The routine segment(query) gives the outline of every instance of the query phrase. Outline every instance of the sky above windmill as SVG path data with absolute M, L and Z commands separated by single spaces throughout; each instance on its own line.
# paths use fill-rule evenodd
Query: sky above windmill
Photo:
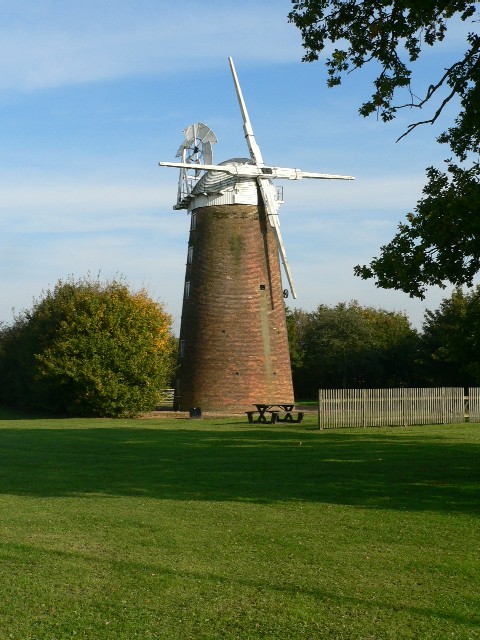
M 443 126 L 423 127 L 396 144 L 408 124 L 419 119 L 419 113 L 405 110 L 388 126 L 372 118 L 360 118 L 357 109 L 367 96 L 373 69 L 351 75 L 340 88 L 327 90 L 325 65 L 301 63 L 303 52 L 299 31 L 287 21 L 291 1 L 223 0 L 164 2 L 153 0 L 18 0 L 14 3 L 0 0 L 0 220 L 0 258 L 1 278 L 0 321 L 11 323 L 14 310 L 29 309 L 42 292 L 69 276 L 123 277 L 134 287 L 145 287 L 151 296 L 162 301 L 179 326 L 189 224 L 187 213 L 171 209 L 176 200 L 177 170 L 158 167 L 158 160 L 174 160 L 186 125 L 204 121 L 218 135 L 213 157 L 216 162 L 248 154 L 227 57 L 233 56 L 259 146 L 267 163 L 315 172 L 355 175 L 356 182 L 283 181 L 285 203 L 280 211 L 282 233 L 299 298 L 288 305 L 306 309 L 356 299 L 361 304 L 405 312 L 418 328 L 426 308 L 435 309 L 450 290 L 431 289 L 423 303 L 400 292 L 384 291 L 352 275 L 354 265 L 368 263 L 393 236 L 400 221 L 420 197 L 427 165 L 440 166 L 449 153 L 434 142 Z M 456 24 L 442 46 L 431 49 L 419 67 L 416 79 L 419 94 L 431 82 L 431 70 L 446 67 L 464 47 L 465 29 Z

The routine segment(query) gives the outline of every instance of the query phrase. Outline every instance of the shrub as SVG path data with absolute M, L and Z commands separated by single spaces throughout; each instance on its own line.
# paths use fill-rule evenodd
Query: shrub
M 30 311 L 24 311 L 16 317 L 13 325 L 2 329 L 0 335 L 0 382 L 2 398 L 5 405 L 63 414 L 83 416 L 132 416 L 152 409 L 157 402 L 159 390 L 170 382 L 173 370 L 175 343 L 171 330 L 171 318 L 165 311 L 162 304 L 151 300 L 144 289 L 132 292 L 124 282 L 115 280 L 104 282 L 87 278 L 76 280 L 70 278 L 66 281 L 60 280 L 52 291 L 48 290 Z

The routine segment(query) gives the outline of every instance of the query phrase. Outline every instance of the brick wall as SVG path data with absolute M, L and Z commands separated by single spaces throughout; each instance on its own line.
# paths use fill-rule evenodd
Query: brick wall
M 250 409 L 253 402 L 293 402 L 293 391 L 278 252 L 272 229 L 266 221 L 263 207 L 248 205 L 223 205 L 200 208 L 193 211 L 194 225 L 190 232 L 185 283 L 187 283 L 183 305 L 180 337 L 181 354 L 177 385 L 177 407 L 183 411 L 198 406 L 205 410 L 229 410 L 242 411 Z

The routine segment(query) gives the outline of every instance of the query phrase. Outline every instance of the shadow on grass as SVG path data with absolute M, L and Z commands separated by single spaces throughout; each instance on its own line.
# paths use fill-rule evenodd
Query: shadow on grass
M 10 421 L 15 420 L 15 421 L 22 420 L 33 420 L 45 418 L 47 416 L 40 416 L 37 414 L 33 415 L 26 412 L 22 412 L 18 410 L 0 407 L 0 420 L 6 420 Z
M 173 427 L 118 427 L 110 421 L 108 428 L 1 428 L 0 433 L 0 493 L 39 496 L 71 496 L 75 495 L 138 496 L 180 500 L 251 501 L 264 503 L 294 500 L 354 505 L 358 507 L 479 513 L 480 444 L 448 437 L 449 430 L 439 431 L 393 430 L 389 433 L 355 432 L 324 432 L 288 429 L 249 429 L 242 423 L 218 430 L 213 426 L 194 429 Z
M 132 587 L 135 591 L 137 576 L 151 576 L 150 581 L 159 584 L 166 580 L 183 580 L 205 585 L 210 594 L 216 594 L 221 589 L 225 589 L 227 593 L 236 592 L 273 592 L 281 597 L 296 598 L 300 594 L 341 609 L 348 606 L 351 610 L 370 611 L 375 615 L 375 609 L 383 610 L 388 615 L 392 610 L 392 599 L 379 597 L 372 599 L 371 595 L 357 596 L 336 592 L 323 586 L 321 581 L 316 583 L 315 587 L 302 584 L 295 580 L 272 581 L 264 576 L 252 574 L 250 578 L 237 573 L 216 572 L 213 566 L 210 571 L 180 568 L 174 568 L 154 562 L 134 562 L 126 558 L 99 557 L 97 553 L 57 550 L 49 550 L 49 557 L 59 561 L 75 563 L 88 561 L 108 573 L 114 565 L 116 575 L 121 576 L 124 581 L 132 580 Z M 396 614 L 403 613 L 433 620 L 448 621 L 477 628 L 479 617 L 475 611 L 466 607 L 462 610 L 446 607 L 422 606 L 414 600 L 411 605 L 404 602 L 395 602 L 393 609 Z M 34 544 L 10 543 L 4 553 L 3 561 L 9 563 L 15 569 L 27 562 L 31 565 L 33 561 L 39 562 L 45 552 Z

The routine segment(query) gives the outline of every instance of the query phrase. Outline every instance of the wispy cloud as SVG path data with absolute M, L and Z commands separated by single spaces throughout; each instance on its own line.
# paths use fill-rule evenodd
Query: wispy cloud
M 181 234 L 186 225 L 184 212 L 172 212 L 172 203 L 174 196 L 171 186 L 165 187 L 139 183 L 102 184 L 87 182 L 81 179 L 75 182 L 55 181 L 50 177 L 46 183 L 18 182 L 2 188 L 2 195 L 0 203 L 0 222 L 3 233 L 80 233 L 85 232 L 96 233 L 123 230 L 150 231 L 161 232 L 173 238 Z
M 406 212 L 412 209 L 420 196 L 424 182 L 424 176 L 417 173 L 412 175 L 402 173 L 402 175 L 390 175 L 386 174 L 369 177 L 364 175 L 356 176 L 356 181 L 334 181 L 304 180 L 297 182 L 285 182 L 284 196 L 286 201 L 285 210 L 290 209 L 308 212 L 315 211 L 327 213 L 341 210 L 366 211 L 383 211 L 402 210 Z
M 61 182 L 56 182 L 50 178 L 49 183 L 45 184 L 20 183 L 2 187 L 1 209 L 6 210 L 13 208 L 53 208 L 66 207 L 87 208 L 100 210 L 109 209 L 129 209 L 133 206 L 140 208 L 166 206 L 173 197 L 167 190 L 147 184 L 106 184 L 86 183 L 80 179 L 76 182 L 69 183 Z
M 434 309 L 438 307 L 441 301 L 448 293 L 438 288 L 429 290 L 427 300 L 411 299 L 408 295 L 398 291 L 381 289 L 377 288 L 372 280 L 365 281 L 353 276 L 353 263 L 347 267 L 344 259 L 336 259 L 332 255 L 329 260 L 322 264 L 302 264 L 296 267 L 294 272 L 299 298 L 294 302 L 291 298 L 287 302 L 288 306 L 307 310 L 313 310 L 320 304 L 334 305 L 340 302 L 356 300 L 362 305 L 402 312 L 406 312 L 411 322 L 416 328 L 420 330 L 427 309 Z
M 143 0 L 134 3 L 121 1 L 87 0 L 81 3 L 50 2 L 32 3 L 19 2 L 4 16 L 0 30 L 0 89 L 34 89 L 120 78 L 137 74 L 193 72 L 208 65 L 215 67 L 226 62 L 217 55 L 219 51 L 229 50 L 232 55 L 240 55 L 245 62 L 261 59 L 263 65 L 299 59 L 300 48 L 298 31 L 291 25 L 287 25 L 288 2 L 283 2 L 286 19 L 282 22 L 270 20 L 272 7 L 248 0 L 239 4 L 230 0 L 212 5 L 188 1 L 171 5 Z M 267 27 L 269 46 L 264 46 Z M 50 19 L 55 11 L 55 23 Z M 279 5 L 275 11 L 283 11 Z

